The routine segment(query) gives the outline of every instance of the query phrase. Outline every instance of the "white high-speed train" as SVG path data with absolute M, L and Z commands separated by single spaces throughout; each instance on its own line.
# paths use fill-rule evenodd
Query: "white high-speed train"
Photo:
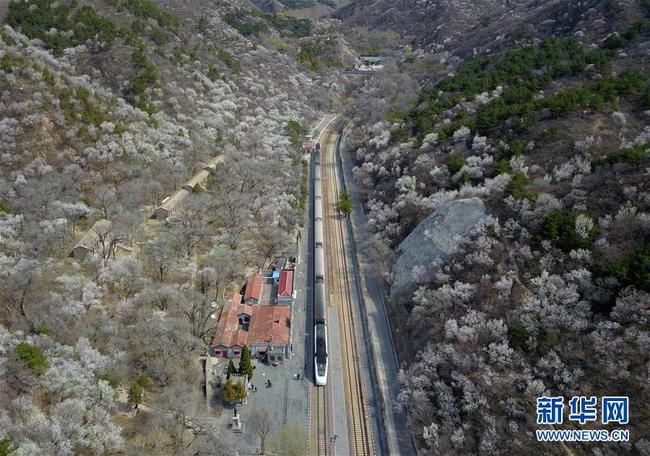
M 315 384 L 319 386 L 326 385 L 328 368 L 325 287 L 324 281 L 325 275 L 325 269 L 323 223 L 323 209 L 320 158 L 320 144 L 317 144 L 312 154 L 314 162 L 313 179 L 313 235 L 312 255 L 314 266 L 313 302 L 314 330 L 314 368 Z

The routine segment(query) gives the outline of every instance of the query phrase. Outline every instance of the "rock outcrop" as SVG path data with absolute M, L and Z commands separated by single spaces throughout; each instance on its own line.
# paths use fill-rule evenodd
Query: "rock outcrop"
M 441 204 L 438 209 L 423 221 L 401 242 L 396 251 L 398 257 L 393 269 L 393 282 L 390 295 L 394 296 L 413 291 L 417 285 L 414 268 L 420 266 L 424 268 L 423 273 L 429 275 L 438 271 L 444 263 L 449 255 L 455 252 L 465 236 L 476 226 L 485 220 L 487 216 L 485 205 L 478 197 L 451 201 Z

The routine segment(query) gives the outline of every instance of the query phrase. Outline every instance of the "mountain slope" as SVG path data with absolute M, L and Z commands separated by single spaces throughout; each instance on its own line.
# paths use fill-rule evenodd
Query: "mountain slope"
M 293 231 L 303 218 L 305 195 L 301 139 L 328 100 L 318 96 L 323 90 L 339 91 L 336 79 L 325 76 L 319 81 L 301 69 L 293 53 L 277 51 L 255 36 L 244 36 L 224 19 L 241 6 L 208 2 L 154 2 L 142 0 L 68 1 L 9 2 L 0 36 L 0 414 L 0 449 L 16 449 L 16 454 L 233 454 L 230 440 L 214 431 L 215 421 L 203 395 L 200 359 L 214 330 L 215 313 L 249 270 L 256 270 L 288 252 Z M 181 192 L 187 196 L 166 221 L 151 220 L 154 209 L 217 156 L 224 158 L 209 177 Z M 292 22 L 269 15 L 264 38 L 295 47 Z
M 430 0 L 426 1 L 404 0 L 397 2 L 380 0 L 376 1 L 361 1 L 352 3 L 336 12 L 335 16 L 350 25 L 393 30 L 413 38 L 413 44 L 424 51 L 438 53 L 446 52 L 465 58 L 475 52 L 497 51 L 520 41 L 555 36 L 575 36 L 587 43 L 597 42 L 612 31 L 628 26 L 642 16 L 643 8 L 638 2 L 622 1 L 590 0 L 579 2 L 564 0 L 551 2 L 540 0 L 535 1 L 521 0 Z
M 358 84 L 345 111 L 353 123 L 349 137 L 355 176 L 374 237 L 369 245 L 390 294 L 388 309 L 403 367 L 399 407 L 406 411 L 421 454 L 608 454 L 649 454 L 650 436 L 644 426 L 630 422 L 631 440 L 623 444 L 595 443 L 564 446 L 537 441 L 536 398 L 543 395 L 570 398 L 580 395 L 600 397 L 625 391 L 643 421 L 650 416 L 647 384 L 650 294 L 648 275 L 650 230 L 650 191 L 648 173 L 650 162 L 650 24 L 645 7 L 635 2 L 558 2 L 527 2 L 538 16 L 529 15 L 530 31 L 519 44 L 502 11 L 507 6 L 519 18 L 523 2 L 476 2 L 473 8 L 490 7 L 496 11 L 483 32 L 467 27 L 478 13 L 443 16 L 432 13 L 434 32 L 415 22 L 402 3 L 400 20 L 379 20 L 395 4 L 374 3 L 367 19 L 351 15 L 349 21 L 378 20 L 375 24 L 419 34 L 416 41 L 424 46 L 400 62 L 402 70 L 392 68 Z M 478 197 L 489 212 L 486 220 L 464 236 L 438 245 L 449 233 L 435 231 L 461 216 L 463 206 Z M 581 425 L 565 417 L 558 429 L 597 429 L 600 424 Z M 464 2 L 419 3 L 419 8 L 441 6 L 443 15 Z M 403 240 L 423 231 L 427 249 Z M 411 77 L 423 81 L 424 88 L 414 95 Z M 473 57 L 474 39 L 486 38 Z M 459 222 L 452 232 L 465 232 L 467 227 Z M 581 14 L 567 15 L 571 9 L 580 8 Z M 491 39 L 501 33 L 497 46 Z

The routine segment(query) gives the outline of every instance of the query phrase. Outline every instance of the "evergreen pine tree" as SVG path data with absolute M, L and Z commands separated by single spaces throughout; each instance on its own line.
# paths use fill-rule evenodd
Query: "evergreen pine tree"
M 231 358 L 228 365 L 226 379 L 230 379 L 232 374 L 237 374 L 238 372 L 237 368 L 235 367 L 233 362 Z
M 246 375 L 249 381 L 251 380 L 253 375 L 253 368 L 252 364 L 250 351 L 245 344 L 242 349 L 241 357 L 239 367 L 239 375 Z

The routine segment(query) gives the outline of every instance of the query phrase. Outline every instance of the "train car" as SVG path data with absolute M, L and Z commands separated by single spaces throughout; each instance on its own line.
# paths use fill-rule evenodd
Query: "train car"
M 315 321 L 314 330 L 314 364 L 315 382 L 317 386 L 322 386 L 326 385 L 327 379 L 328 362 L 327 357 L 327 339 L 326 312 L 324 286 L 323 281 L 316 284 L 314 292 L 314 317 Z
M 324 241 L 323 224 L 322 220 L 316 220 L 314 223 L 314 237 L 315 247 L 318 248 L 324 248 Z
M 315 204 L 322 207 L 322 187 L 320 184 L 320 179 L 319 181 L 315 181 L 314 188 L 314 196 Z
M 314 221 L 316 222 L 320 221 L 321 223 L 323 219 L 322 202 L 322 198 L 315 198 L 314 209 Z
M 316 283 L 320 282 L 324 282 L 325 272 L 324 250 L 323 247 L 316 247 L 314 257 L 314 275 Z

